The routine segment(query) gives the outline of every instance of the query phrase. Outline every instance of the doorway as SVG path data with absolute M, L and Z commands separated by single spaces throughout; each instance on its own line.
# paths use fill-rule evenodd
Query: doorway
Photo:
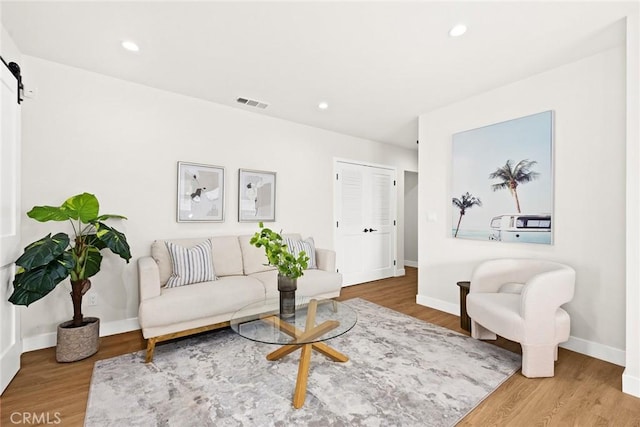
M 404 265 L 418 268 L 418 176 L 418 172 L 406 171 L 404 173 Z
M 339 160 L 335 162 L 334 212 L 335 220 L 336 263 L 337 269 L 343 276 L 343 286 L 347 286 L 394 276 L 396 268 L 397 239 L 396 234 L 396 202 L 397 198 L 396 169 L 392 167 Z

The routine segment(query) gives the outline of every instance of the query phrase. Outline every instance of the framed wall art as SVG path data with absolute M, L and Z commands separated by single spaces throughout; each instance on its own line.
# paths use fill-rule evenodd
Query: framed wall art
M 224 222 L 224 197 L 225 179 L 223 167 L 202 164 L 183 162 L 178 162 L 177 187 L 177 222 Z
M 452 222 L 451 237 L 458 238 L 491 241 L 552 244 L 553 228 L 553 170 L 552 165 L 553 111 L 539 113 L 454 134 L 452 140 Z
M 238 199 L 239 203 L 238 212 L 238 218 L 239 222 L 264 222 L 275 221 L 276 183 L 276 172 L 239 169 L 239 190 Z

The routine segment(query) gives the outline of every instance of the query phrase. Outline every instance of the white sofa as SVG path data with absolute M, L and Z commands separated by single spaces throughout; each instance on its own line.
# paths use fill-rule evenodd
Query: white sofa
M 250 235 L 240 236 L 221 236 L 168 240 L 183 247 L 192 247 L 209 238 L 212 243 L 212 261 L 217 280 L 170 288 L 164 286 L 172 273 L 172 264 L 165 240 L 154 241 L 151 247 L 151 255 L 138 259 L 140 301 L 138 317 L 147 346 L 146 361 L 152 360 L 156 343 L 175 338 L 227 326 L 234 312 L 248 304 L 266 298 L 277 298 L 279 294 L 277 288 L 277 270 L 268 264 L 263 248 L 257 248 L 249 244 Z M 315 248 L 317 269 L 305 270 L 304 275 L 298 279 L 296 295 L 321 298 L 334 298 L 339 296 L 342 285 L 342 276 L 335 271 L 335 251 Z M 298 234 L 287 234 L 286 237 L 301 239 Z

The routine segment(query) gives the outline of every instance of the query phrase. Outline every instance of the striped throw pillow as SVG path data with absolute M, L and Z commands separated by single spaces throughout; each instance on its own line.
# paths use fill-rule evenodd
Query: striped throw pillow
M 166 287 L 171 288 L 197 283 L 211 281 L 217 279 L 212 264 L 212 244 L 210 240 L 207 240 L 191 248 L 186 248 L 171 242 L 165 242 L 172 262 L 173 272 L 167 282 Z
M 317 269 L 316 260 L 315 246 L 313 238 L 309 237 L 309 238 L 302 240 L 298 240 L 290 238 L 283 238 L 286 244 L 289 252 L 296 257 L 303 250 L 309 258 L 308 265 L 307 269 Z

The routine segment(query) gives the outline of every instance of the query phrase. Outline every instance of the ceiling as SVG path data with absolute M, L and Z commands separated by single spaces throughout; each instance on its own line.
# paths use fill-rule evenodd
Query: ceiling
M 638 7 L 637 2 L 457 2 L 344 1 L 310 2 L 129 1 L 13 2 L 1 0 L 1 21 L 22 53 L 157 88 L 311 126 L 412 149 L 416 148 L 418 115 L 428 111 L 624 43 L 623 17 Z M 269 103 L 268 108 L 261 110 L 236 103 L 238 96 Z M 460 22 L 467 24 L 468 32 L 460 38 L 448 37 L 449 28 Z M 141 48 L 136 54 L 121 48 L 122 40 L 134 40 Z M 325 111 L 316 107 L 322 100 L 330 105 Z

